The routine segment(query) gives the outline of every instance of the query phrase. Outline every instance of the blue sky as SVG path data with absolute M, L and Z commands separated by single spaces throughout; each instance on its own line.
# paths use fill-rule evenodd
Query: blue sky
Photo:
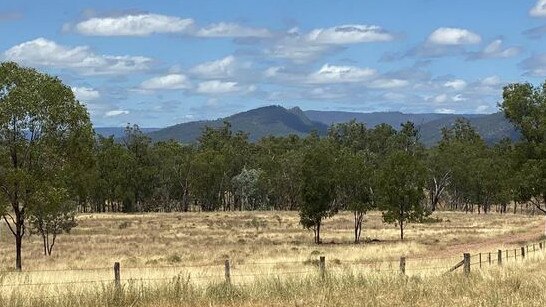
M 11 60 L 58 76 L 73 89 L 78 99 L 87 105 L 96 126 L 122 126 L 130 122 L 146 127 L 161 127 L 192 120 L 213 119 L 257 107 L 274 104 L 320 110 L 430 112 L 459 113 L 491 113 L 496 111 L 503 86 L 514 81 L 538 84 L 546 79 L 546 0 L 467 0 L 281 1 L 212 1 L 16 1 L 0 0 L 0 61 Z

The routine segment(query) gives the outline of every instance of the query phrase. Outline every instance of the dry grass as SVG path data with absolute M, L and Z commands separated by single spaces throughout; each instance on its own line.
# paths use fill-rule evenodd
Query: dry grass
M 79 226 L 69 235 L 61 235 L 52 257 L 43 257 L 39 238 L 34 236 L 24 240 L 24 273 L 0 272 L 0 304 L 17 305 L 104 305 L 115 298 L 113 305 L 131 305 L 133 299 L 137 305 L 156 305 L 159 293 L 163 293 L 165 305 L 207 305 L 211 303 L 221 305 L 362 305 L 362 299 L 369 299 L 365 305 L 396 305 L 410 293 L 424 299 L 444 299 L 445 289 L 458 283 L 459 275 L 438 276 L 460 260 L 464 251 L 472 253 L 473 268 L 477 268 L 477 253 L 509 249 L 512 258 L 508 259 L 509 268 L 502 270 L 488 268 L 483 274 L 474 274 L 470 282 L 490 287 L 502 279 L 522 278 L 527 271 L 534 282 L 545 282 L 546 271 L 536 263 L 544 263 L 543 253 L 533 253 L 521 268 L 521 254 L 515 262 L 512 251 L 525 243 L 537 241 L 543 228 L 543 217 L 537 216 L 487 214 L 441 213 L 434 214 L 441 222 L 426 224 L 410 224 L 406 230 L 406 242 L 399 242 L 397 227 L 382 224 L 380 212 L 367 215 L 362 237 L 380 241 L 356 245 L 352 243 L 352 215 L 344 212 L 325 222 L 323 236 L 324 245 L 312 245 L 312 233 L 299 227 L 297 212 L 223 212 L 219 213 L 127 214 L 89 214 L 79 216 Z M 3 271 L 9 270 L 15 260 L 12 239 L 3 227 L 1 237 L 0 263 Z M 115 261 L 121 262 L 124 292 L 120 294 L 111 289 L 112 266 Z M 326 255 L 329 278 L 323 282 L 318 279 L 316 263 L 319 255 Z M 409 280 L 401 279 L 397 274 L 399 256 L 406 256 Z M 231 259 L 233 287 L 223 284 L 225 258 Z M 427 287 L 439 287 L 438 282 L 446 286 L 435 290 L 439 294 L 427 295 Z M 460 296 L 453 304 L 471 305 Z M 468 289 L 459 293 L 464 296 L 479 294 Z M 180 302 L 180 291 L 193 299 Z M 497 293 L 499 301 L 505 301 L 507 294 Z M 362 292 L 376 292 L 373 300 Z M 305 296 L 316 290 L 321 295 Z M 28 284 L 16 287 L 5 286 L 11 284 Z M 354 291 L 362 286 L 366 291 Z M 487 261 L 487 254 L 483 254 L 482 260 Z M 296 296 L 309 298 L 301 301 Z M 350 294 L 350 302 L 345 297 Z

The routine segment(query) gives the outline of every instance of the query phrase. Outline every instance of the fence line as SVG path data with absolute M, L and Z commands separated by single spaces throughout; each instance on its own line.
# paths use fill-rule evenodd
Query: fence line
M 291 275 L 317 273 L 324 279 L 327 272 L 326 259 L 323 255 L 315 260 L 268 262 L 235 263 L 234 267 L 228 258 L 223 265 L 219 263 L 190 265 L 146 267 L 121 267 L 117 261 L 114 266 L 114 279 L 64 281 L 60 282 L 32 282 L 9 284 L 1 284 L 0 288 L 10 288 L 22 286 L 47 286 L 77 284 L 112 283 L 119 287 L 122 281 L 126 282 L 172 280 L 192 280 L 216 278 L 224 277 L 226 282 L 231 283 L 232 278 L 247 277 L 274 276 Z M 398 260 L 372 260 L 368 261 L 354 260 L 335 260 L 334 264 L 339 263 L 354 264 L 356 269 L 366 268 L 373 272 L 398 272 L 404 275 L 408 272 L 418 272 L 434 270 L 441 271 L 445 274 L 455 271 L 462 267 L 465 275 L 469 274 L 472 267 L 481 268 L 494 265 L 500 266 L 506 263 L 513 263 L 519 259 L 524 260 L 538 252 L 544 253 L 546 245 L 545 240 L 518 248 L 476 253 L 472 254 L 464 253 L 462 259 L 455 264 L 412 266 L 414 259 L 418 262 L 427 261 L 435 261 L 451 259 L 458 259 L 456 255 L 441 257 L 402 257 Z M 219 270 L 218 274 L 193 276 L 189 274 L 183 279 L 181 274 L 169 277 L 147 278 L 120 278 L 121 270 L 146 269 L 169 268 L 178 269 L 212 267 L 220 268 L 224 265 L 224 274 Z M 283 264 L 298 264 L 318 266 L 319 270 L 305 269 L 307 270 L 269 272 L 265 273 L 237 273 L 237 267 L 243 267 L 251 265 L 280 265 Z M 13 271 L 0 271 L 0 273 L 11 273 L 15 274 L 26 273 L 53 272 L 67 272 L 98 271 L 111 270 L 111 268 L 101 267 L 96 268 L 57 269 L 33 270 L 21 272 Z M 509 262 L 508 259 L 516 259 Z M 400 266 L 395 267 L 398 262 Z

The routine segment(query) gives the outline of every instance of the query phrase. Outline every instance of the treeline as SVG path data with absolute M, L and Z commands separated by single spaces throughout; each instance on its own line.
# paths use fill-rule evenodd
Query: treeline
M 292 135 L 284 137 L 266 137 L 255 143 L 249 142 L 247 133 L 232 131 L 227 121 L 222 128 L 205 128 L 197 144 L 183 144 L 173 141 L 155 143 L 135 126 L 127 127 L 123 138 L 117 139 L 98 136 L 94 147 L 95 166 L 82 184 L 80 198 L 80 212 L 200 211 L 231 210 L 300 210 L 306 180 L 319 180 L 322 176 L 331 182 L 337 209 L 349 209 L 355 197 L 374 200 L 380 189 L 380 174 L 391 158 L 403 155 L 410 156 L 423 172 L 426 210 L 433 211 L 442 206 L 446 209 L 474 212 L 506 212 L 509 203 L 527 203 L 531 198 L 527 187 L 529 179 L 528 170 L 521 167 L 523 162 L 521 143 L 513 143 L 507 139 L 489 147 L 466 119 L 460 118 L 453 125 L 442 130 L 442 139 L 437 146 L 427 149 L 420 143 L 419 132 L 411 122 L 405 123 L 398 130 L 386 124 L 371 128 L 355 121 L 331 126 L 327 137 L 321 139 L 313 133 L 306 137 Z M 309 165 L 311 159 L 321 160 L 321 164 Z

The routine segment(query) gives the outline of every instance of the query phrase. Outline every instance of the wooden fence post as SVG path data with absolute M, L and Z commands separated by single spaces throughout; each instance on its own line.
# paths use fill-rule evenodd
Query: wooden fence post
M 521 247 L 521 252 L 522 260 L 524 260 L 526 255 L 526 251 L 524 247 Z
M 502 251 L 500 250 L 498 250 L 498 260 L 497 258 L 498 265 L 502 265 Z
M 536 252 L 536 246 L 537 245 L 533 244 L 533 252 Z
M 517 249 L 514 249 L 514 258 L 516 261 L 517 257 Z
M 464 253 L 463 256 L 463 262 L 464 260 L 463 268 L 464 274 L 468 276 L 470 272 L 470 259 L 471 261 L 470 254 L 468 253 Z
M 479 266 L 481 269 L 482 265 L 482 253 L 479 253 Z
M 325 277 L 325 256 L 320 256 L 319 261 L 319 269 L 321 278 L 324 279 Z
M 406 257 L 400 257 L 400 271 L 402 275 L 405 275 L 406 271 Z
M 121 286 L 120 273 L 120 264 L 119 262 L 115 262 L 114 265 L 114 281 L 116 288 L 119 288 Z
M 226 259 L 225 262 L 225 279 L 226 283 L 230 284 L 231 282 L 231 276 L 230 263 L 229 259 Z
M 488 255 L 488 263 L 490 266 L 492 261 L 491 256 L 491 252 L 489 252 Z
M 541 242 L 539 242 L 539 249 L 541 249 L 542 251 L 543 247 L 543 243 Z
M 508 252 L 509 254 L 508 250 L 505 250 L 506 257 L 504 258 L 508 261 L 509 256 Z

